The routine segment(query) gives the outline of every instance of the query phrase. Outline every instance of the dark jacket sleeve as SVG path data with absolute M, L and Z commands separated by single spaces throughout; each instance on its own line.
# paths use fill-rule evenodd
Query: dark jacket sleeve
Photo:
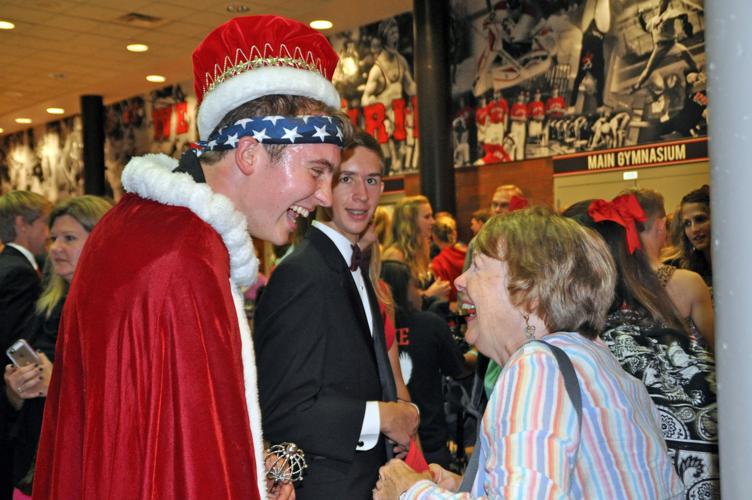
M 327 342 L 328 323 L 326 309 L 337 306 L 327 303 L 326 287 L 332 285 L 325 275 L 298 260 L 289 258 L 273 272 L 254 316 L 254 339 L 258 369 L 260 401 L 265 437 L 273 443 L 291 441 L 297 444 L 307 453 L 352 463 L 364 416 L 366 401 L 344 397 L 327 390 L 323 383 Z

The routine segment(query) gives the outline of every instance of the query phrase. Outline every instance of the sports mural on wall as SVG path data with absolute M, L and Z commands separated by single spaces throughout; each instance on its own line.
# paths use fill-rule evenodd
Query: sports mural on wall
M 454 47 L 458 48 L 452 58 L 453 130 L 454 166 L 496 163 L 707 135 L 707 100 L 705 88 L 704 8 L 701 0 L 501 0 L 452 0 Z
M 147 95 L 136 96 L 105 106 L 104 110 L 105 132 L 105 168 L 106 194 L 117 200 L 122 196 L 121 176 L 123 168 L 132 157 L 150 153 L 164 153 L 177 158 L 197 137 L 194 118 L 196 105 L 195 95 L 185 95 L 180 84 L 160 88 Z M 0 194 L 14 189 L 29 190 L 42 194 L 53 202 L 75 195 L 84 194 L 83 177 L 83 151 L 81 117 L 78 115 L 13 134 L 5 135 L 0 143 Z M 185 85 L 192 90 L 192 85 Z
M 342 32 L 329 37 L 340 58 L 332 80 L 341 97 L 343 107 L 353 122 L 374 136 L 380 143 L 386 159 L 388 175 L 416 171 L 418 166 L 418 133 L 416 87 L 413 77 L 413 25 L 411 13 L 406 13 L 349 31 Z
M 83 194 L 83 152 L 82 133 L 80 115 L 45 124 L 44 126 L 4 136 L 0 145 L 0 194 L 13 190 L 29 190 L 43 195 L 54 203 L 72 195 Z
M 191 142 L 198 140 L 195 125 L 195 96 L 185 94 L 182 84 L 175 84 L 153 91 L 146 96 L 136 96 L 105 107 L 105 152 L 106 178 L 108 187 L 116 201 L 123 194 L 120 180 L 123 168 L 133 156 L 138 156 L 148 153 L 163 153 L 178 159 Z M 192 91 L 193 87 L 186 85 Z

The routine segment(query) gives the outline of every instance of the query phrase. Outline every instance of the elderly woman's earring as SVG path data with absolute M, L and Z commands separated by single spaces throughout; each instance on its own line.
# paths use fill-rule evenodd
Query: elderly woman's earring
M 530 325 L 529 322 L 529 315 L 525 314 L 524 313 L 523 317 L 525 320 L 526 324 L 525 329 L 525 333 L 529 341 L 530 340 L 535 340 L 535 334 L 536 328 L 534 325 Z

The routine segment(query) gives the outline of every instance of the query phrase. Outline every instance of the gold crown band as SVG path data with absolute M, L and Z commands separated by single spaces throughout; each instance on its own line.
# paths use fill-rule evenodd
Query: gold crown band
M 208 84 L 204 90 L 205 94 L 211 91 L 226 80 L 246 71 L 262 67 L 283 66 L 292 67 L 316 72 L 325 77 L 316 64 L 309 63 L 302 59 L 289 57 L 269 57 L 265 58 L 258 58 L 240 63 L 226 69 L 221 73 L 213 78 L 212 82 Z M 208 81 L 210 77 L 208 74 L 206 80 Z

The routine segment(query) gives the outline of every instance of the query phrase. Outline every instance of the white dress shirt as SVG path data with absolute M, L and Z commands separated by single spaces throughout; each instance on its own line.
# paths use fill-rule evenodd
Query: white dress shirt
M 356 447 L 356 451 L 367 451 L 376 446 L 380 433 L 380 418 L 378 401 L 368 401 L 360 434 L 359 442 Z M 313 225 L 327 236 L 336 246 L 349 267 L 352 257 L 352 242 L 346 237 L 333 228 L 319 221 L 313 221 Z M 373 320 L 371 307 L 362 273 L 359 268 L 351 273 L 361 299 L 371 335 L 373 336 Z

